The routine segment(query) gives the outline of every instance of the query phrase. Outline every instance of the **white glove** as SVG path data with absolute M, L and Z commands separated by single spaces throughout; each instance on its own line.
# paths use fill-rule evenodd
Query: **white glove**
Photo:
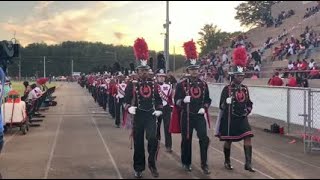
M 198 112 L 198 114 L 205 114 L 205 109 L 204 108 L 200 108 Z
M 229 104 L 233 103 L 232 102 L 232 97 L 230 97 L 226 99 L 226 103 Z
M 191 96 L 186 96 L 183 101 L 185 103 L 190 103 L 191 99 Z
M 118 95 L 116 95 L 116 98 L 119 99 L 121 97 Z
M 132 106 L 128 108 L 128 112 L 133 115 L 137 114 L 136 113 L 136 111 L 137 107 L 133 106 Z
M 154 116 L 158 117 L 162 115 L 162 111 L 156 111 L 158 110 L 154 111 L 152 115 L 156 115 Z

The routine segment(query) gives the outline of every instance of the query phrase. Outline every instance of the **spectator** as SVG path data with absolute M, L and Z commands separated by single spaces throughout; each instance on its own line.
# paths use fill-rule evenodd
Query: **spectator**
M 224 54 L 223 52 L 222 59 L 223 64 L 226 64 L 228 61 L 228 56 L 226 52 Z
M 295 70 L 301 70 L 302 66 L 302 62 L 298 59 L 296 63 L 296 68 L 293 69 Z
M 307 59 L 303 59 L 303 62 L 301 64 L 301 70 L 307 70 L 308 66 L 308 64 L 306 60 Z
M 38 95 L 35 89 L 37 87 L 36 84 L 33 84 L 29 87 L 31 87 L 31 91 L 29 92 L 27 100 L 29 101 L 33 101 L 37 99 L 38 97 Z
M 256 61 L 254 62 L 261 64 L 261 56 L 257 50 L 255 50 L 255 51 L 251 53 L 252 58 Z
M 254 65 L 253 64 L 249 64 L 248 69 L 250 71 L 254 71 Z
M 269 86 L 272 80 L 275 75 L 272 75 L 272 77 L 270 77 L 267 83 Z
M 300 86 L 306 88 L 310 87 L 309 86 L 308 79 L 307 78 L 303 78 L 303 79 Z
M 311 59 L 309 63 L 309 69 L 313 69 L 314 65 L 314 59 Z
M 254 72 L 251 78 L 253 80 L 257 80 L 258 79 L 258 75 L 255 73 Z
M 314 45 L 312 43 L 308 43 L 307 41 L 306 46 L 305 57 L 303 58 L 309 58 L 309 57 L 311 53 L 314 48 Z
M 24 101 L 22 101 L 18 92 L 14 90 L 11 90 L 8 94 L 8 101 L 4 104 L 2 106 L 2 110 L 5 109 L 5 112 L 2 113 L 2 118 L 3 118 L 5 123 L 10 123 L 12 118 L 13 122 L 20 122 L 26 119 L 26 105 Z M 14 112 L 12 112 L 13 108 L 13 103 L 14 105 Z
M 24 81 L 23 84 L 25 88 L 24 93 L 24 95 L 28 93 L 27 90 L 28 85 L 29 87 L 29 82 L 28 81 Z
M 9 92 L 11 89 L 11 83 L 9 79 L 6 79 L 6 81 L 4 87 L 4 98 L 6 98 L 7 97 Z
M 291 73 L 290 72 L 288 79 L 288 81 L 287 86 L 290 87 L 297 87 L 297 81 L 293 74 Z
M 308 78 L 311 79 L 316 79 L 320 78 L 320 74 L 318 69 L 315 67 L 313 67 L 312 70 L 311 70 Z
M 26 101 L 26 100 L 28 96 L 28 95 L 32 89 L 31 88 L 28 81 L 26 81 L 22 84 L 25 86 L 24 94 L 21 98 L 22 101 Z
M 224 83 L 224 72 L 223 68 L 221 64 L 219 64 L 218 69 L 218 73 L 217 71 L 218 77 L 217 83 Z
M 271 80 L 269 84 L 271 86 L 282 86 L 283 85 L 283 81 L 279 76 L 279 72 L 276 72 L 272 79 Z

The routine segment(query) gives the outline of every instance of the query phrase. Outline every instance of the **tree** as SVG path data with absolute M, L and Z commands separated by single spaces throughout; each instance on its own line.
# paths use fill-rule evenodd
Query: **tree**
M 36 43 L 30 44 L 25 47 L 21 47 L 20 51 L 21 57 L 21 73 L 22 77 L 38 75 L 43 77 L 44 71 L 44 56 L 46 56 L 46 75 L 52 74 L 54 76 L 58 76 L 63 75 L 67 76 L 71 74 L 71 64 L 73 60 L 73 70 L 76 72 L 80 72 L 87 73 L 91 71 L 101 72 L 105 71 L 117 61 L 123 68 L 129 68 L 130 62 L 135 64 L 135 60 L 132 46 L 115 46 L 111 44 L 104 44 L 100 42 L 95 43 L 91 42 L 79 41 L 76 42 L 72 41 L 67 41 L 60 44 L 50 45 L 43 43 Z M 9 65 L 9 76 L 19 76 L 19 58 L 13 58 L 13 64 Z M 184 64 L 183 56 L 176 56 L 176 69 L 180 68 Z M 155 59 L 155 51 L 150 50 L 149 55 Z M 169 58 L 173 60 L 173 57 Z
M 215 25 L 214 27 L 213 24 L 205 24 L 204 26 L 198 34 L 201 36 L 197 43 L 200 45 L 201 51 L 200 55 L 203 55 L 208 53 L 222 45 L 227 41 L 228 41 L 230 37 L 230 33 L 226 32 L 221 32 L 221 30 Z
M 243 3 L 242 3 L 235 8 L 236 12 L 236 14 L 235 19 L 239 20 L 242 26 L 251 26 L 260 25 L 264 24 L 269 15 L 270 17 L 271 15 L 271 6 L 281 1 L 248 1 Z

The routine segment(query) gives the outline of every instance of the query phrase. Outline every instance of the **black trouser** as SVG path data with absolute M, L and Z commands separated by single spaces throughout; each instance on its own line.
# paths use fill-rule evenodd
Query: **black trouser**
M 87 87 L 87 88 L 89 92 L 90 94 L 92 90 L 92 86 L 88 84 Z
M 101 100 L 101 93 L 99 88 L 98 87 L 97 94 L 97 102 L 100 107 L 102 105 Z
M 163 116 L 162 114 L 159 118 L 158 116 L 158 131 L 157 129 L 158 135 L 158 139 L 161 140 L 161 125 L 163 119 L 164 127 L 165 143 L 165 147 L 167 148 L 171 148 L 172 146 L 172 140 L 171 133 L 169 133 L 169 128 L 171 116 L 172 108 L 168 105 L 167 105 L 163 107 Z
M 191 165 L 192 155 L 192 141 L 193 129 L 197 130 L 197 135 L 199 139 L 201 161 L 201 166 L 207 166 L 207 153 L 209 145 L 209 137 L 207 136 L 207 132 L 206 121 L 204 117 L 204 115 L 198 114 L 194 114 L 190 113 L 189 120 L 190 124 L 189 125 L 189 139 L 187 139 L 187 114 L 185 111 L 183 114 L 181 126 L 182 130 L 181 133 L 182 137 L 181 148 L 181 160 L 184 165 Z
M 120 118 L 121 116 L 120 109 L 123 115 L 124 110 L 123 105 L 124 98 L 119 98 L 119 101 L 116 97 L 115 99 L 117 101 L 116 104 L 116 113 L 115 111 L 116 115 L 115 125 L 116 123 L 116 125 L 120 125 Z
M 98 92 L 97 87 L 94 87 L 93 90 L 93 95 L 95 102 L 97 102 L 98 94 Z
M 158 144 L 156 126 L 156 117 L 152 115 L 153 111 L 148 112 L 137 109 L 136 114 L 134 117 L 134 126 L 133 124 L 134 132 L 134 158 L 133 156 L 134 164 L 134 170 L 137 171 L 141 171 L 145 170 L 145 159 L 144 138 L 144 133 L 146 130 L 146 138 L 148 142 L 148 154 L 149 152 L 148 165 L 154 167 L 155 167 L 155 163 L 158 149 Z
M 103 108 L 105 111 L 107 106 L 107 102 L 108 94 L 107 96 L 106 92 L 104 92 L 103 97 Z
M 104 95 L 104 91 L 100 90 L 99 91 L 99 104 L 102 108 L 103 107 Z
M 0 153 L 1 153 L 4 143 L 3 137 L 3 133 L 0 133 Z
M 108 104 L 109 112 L 114 119 L 115 117 L 115 103 L 114 99 L 116 99 L 110 94 L 109 93 Z

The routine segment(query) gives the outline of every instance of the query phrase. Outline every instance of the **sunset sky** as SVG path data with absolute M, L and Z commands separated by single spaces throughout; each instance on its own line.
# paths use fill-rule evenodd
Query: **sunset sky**
M 95 42 L 98 41 L 108 44 L 123 45 L 133 45 L 134 40 L 138 37 L 144 37 L 149 46 L 149 49 L 159 51 L 163 50 L 164 35 L 160 35 L 166 31 L 163 27 L 166 17 L 166 1 L 150 2 L 129 1 L 115 2 L 109 1 L 101 2 L 97 1 L 83 2 L 73 2 L 69 1 L 65 2 L 43 1 L 36 2 L 0 1 L 0 37 L 4 40 L 10 40 L 13 36 L 15 30 L 16 32 L 16 37 L 20 42 L 24 46 L 30 43 L 37 42 L 44 42 L 48 44 L 53 44 L 60 43 L 67 40 L 76 41 L 82 40 Z M 170 2 L 170 20 L 172 23 L 170 26 L 170 52 L 173 53 L 173 47 L 175 47 L 177 53 L 183 53 L 182 47 L 182 43 L 191 39 L 197 40 L 199 38 L 198 33 L 205 24 L 213 23 L 224 31 L 231 32 L 244 30 L 238 21 L 233 19 L 236 13 L 234 9 L 241 2 L 200 2 Z

